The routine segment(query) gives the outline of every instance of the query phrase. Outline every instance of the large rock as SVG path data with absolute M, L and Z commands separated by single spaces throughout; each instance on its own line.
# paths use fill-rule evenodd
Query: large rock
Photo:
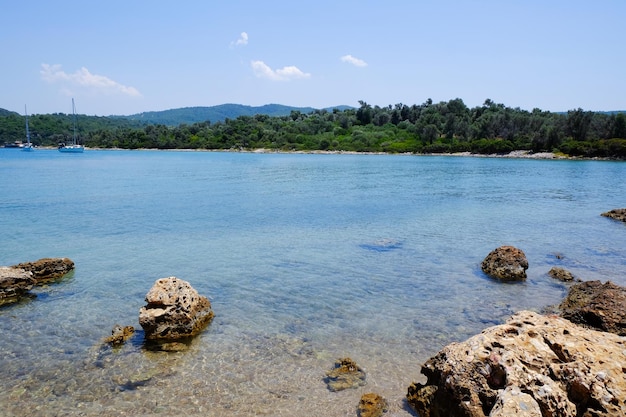
M 32 273 L 22 269 L 4 266 L 0 268 L 0 305 L 11 303 L 16 301 L 33 287 L 36 283 Z
M 587 329 L 556 316 L 545 316 L 529 311 L 522 311 L 512 316 L 505 324 L 489 328 L 464 342 L 450 344 L 423 365 L 422 372 L 428 379 L 425 385 L 414 383 L 408 389 L 407 400 L 422 417 L 475 417 L 515 415 L 552 417 L 563 416 L 597 417 L 626 415 L 626 339 L 614 334 Z
M 31 272 L 38 284 L 58 278 L 62 277 L 74 269 L 74 262 L 68 258 L 43 258 L 33 262 L 26 262 L 15 265 L 13 267 L 25 270 Z
M 609 281 L 603 284 L 599 281 L 588 281 L 574 285 L 570 288 L 567 296 L 559 306 L 561 316 L 575 323 L 626 337 L 626 288 L 617 285 Z
M 502 246 L 491 251 L 483 261 L 481 265 L 483 272 L 492 277 L 505 281 L 518 281 L 526 279 L 526 271 L 529 265 L 526 257 L 523 251 L 512 246 Z
M 156 341 L 173 341 L 194 336 L 205 328 L 214 316 L 209 300 L 205 297 L 200 295 L 188 282 L 175 277 L 170 277 L 157 280 L 146 296 L 147 305 L 141 308 L 139 314 L 139 322 L 144 330 L 146 339 Z
M 619 221 L 626 222 L 626 208 L 622 208 L 620 209 L 614 209 L 607 212 L 601 214 L 602 216 L 611 218 Z

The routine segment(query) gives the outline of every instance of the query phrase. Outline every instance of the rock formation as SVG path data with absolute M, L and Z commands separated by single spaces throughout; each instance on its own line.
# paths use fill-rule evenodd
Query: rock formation
M 0 305 L 18 301 L 20 297 L 26 295 L 33 287 L 60 277 L 71 271 L 74 267 L 74 262 L 67 258 L 44 258 L 37 261 L 21 263 L 16 265 L 0 267 Z
M 481 265 L 483 272 L 492 277 L 505 281 L 520 281 L 526 279 L 526 271 L 529 265 L 526 257 L 523 251 L 512 246 L 502 246 L 491 251 L 483 261 Z
M 572 286 L 569 290 L 567 297 L 559 306 L 561 316 L 575 323 L 600 330 L 626 336 L 626 288 L 617 285 L 609 281 L 603 284 L 599 281 L 586 281 Z
M 73 261 L 67 258 L 43 258 L 36 261 L 22 263 L 12 266 L 15 268 L 24 269 L 22 270 L 30 271 L 37 282 L 39 284 L 61 277 L 73 270 L 75 266 Z
M 330 391 L 339 391 L 351 388 L 356 388 L 366 384 L 366 374 L 351 358 L 343 358 L 336 361 L 334 365 L 334 368 L 326 372 L 325 382 L 326 382 Z
M 614 209 L 607 212 L 601 214 L 602 216 L 611 218 L 619 221 L 626 222 L 626 208 L 622 208 L 620 209 Z
M 505 324 L 489 328 L 464 342 L 450 344 L 423 365 L 422 372 L 428 379 L 425 385 L 414 383 L 408 388 L 407 401 L 423 417 L 498 417 L 514 415 L 547 417 L 564 416 L 597 417 L 626 415 L 626 339 L 614 334 L 587 329 L 556 316 L 544 316 L 530 311 L 521 311 L 510 318 Z
M 210 302 L 206 297 L 202 296 L 187 282 L 176 277 L 170 277 L 157 280 L 146 296 L 147 305 L 141 308 L 139 314 L 139 322 L 144 330 L 146 339 L 156 341 L 173 341 L 197 335 L 207 326 L 214 316 Z

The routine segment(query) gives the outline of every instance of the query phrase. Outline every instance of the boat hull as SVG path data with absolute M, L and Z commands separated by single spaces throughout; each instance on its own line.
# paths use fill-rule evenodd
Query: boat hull
M 68 146 L 58 147 L 59 152 L 68 153 L 81 153 L 84 151 L 84 147 L 79 145 L 70 145 Z

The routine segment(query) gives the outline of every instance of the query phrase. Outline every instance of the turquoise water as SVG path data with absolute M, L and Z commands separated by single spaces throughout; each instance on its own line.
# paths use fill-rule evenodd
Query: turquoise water
M 33 290 L 37 297 L 0 309 L 0 415 L 29 416 L 201 415 L 206 416 L 293 415 L 354 416 L 361 394 L 374 391 L 390 401 L 388 416 L 411 416 L 403 401 L 409 383 L 421 379 L 420 365 L 447 343 L 464 339 L 522 309 L 538 310 L 560 301 L 568 288 L 546 276 L 552 266 L 562 266 L 584 280 L 598 279 L 626 285 L 626 225 L 600 216 L 603 211 L 626 206 L 626 162 L 389 155 L 344 155 L 129 151 L 89 151 L 75 156 L 48 149 L 29 153 L 0 148 L 0 266 L 49 257 L 70 257 L 77 269 L 59 282 Z M 114 352 L 100 346 L 115 324 L 138 326 L 138 311 L 155 280 L 169 276 L 182 278 L 211 300 L 216 316 L 211 325 L 182 353 L 151 352 L 143 349 L 140 330 L 128 344 Z M 479 263 L 494 248 L 507 244 L 525 251 L 530 264 L 526 283 L 502 284 L 485 277 Z M 366 387 L 330 393 L 322 380 L 337 358 L 350 356 L 368 373 Z

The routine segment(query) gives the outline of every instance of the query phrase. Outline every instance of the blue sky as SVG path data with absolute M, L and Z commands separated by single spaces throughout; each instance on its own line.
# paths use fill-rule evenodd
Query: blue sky
M 470 107 L 481 105 L 487 98 L 507 106 L 531 110 L 565 111 L 578 108 L 595 111 L 626 109 L 626 0 L 580 1 L 576 0 L 418 1 L 321 0 L 304 2 L 275 0 L 256 1 L 183 0 L 179 1 L 110 0 L 105 2 L 36 0 L 27 2 L 5 2 L 0 13 L 0 108 L 23 113 L 26 104 L 30 114 L 70 113 L 72 96 L 79 113 L 104 116 L 229 103 L 257 106 L 272 103 L 320 108 L 341 105 L 359 106 L 359 99 L 372 105 L 421 104 L 429 98 L 436 102 L 460 98 Z

